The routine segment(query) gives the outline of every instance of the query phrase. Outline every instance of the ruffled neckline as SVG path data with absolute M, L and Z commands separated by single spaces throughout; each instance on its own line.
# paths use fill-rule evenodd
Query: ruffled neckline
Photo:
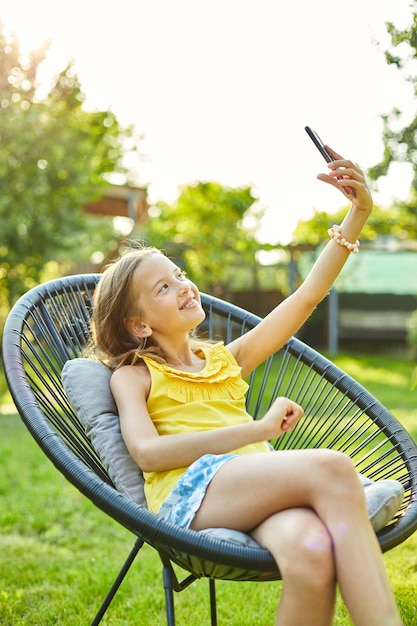
M 180 402 L 220 399 L 227 397 L 231 399 L 241 398 L 245 393 L 248 387 L 247 383 L 241 378 L 241 368 L 236 362 L 231 352 L 224 345 L 223 341 L 212 345 L 202 346 L 197 353 L 205 358 L 205 366 L 198 372 L 181 371 L 169 365 L 157 362 L 148 357 L 142 357 L 149 368 L 161 372 L 171 380 L 168 391 L 168 396 Z
M 228 349 L 224 346 L 224 342 L 219 342 L 215 344 L 200 347 L 196 354 L 205 358 L 205 366 L 198 372 L 193 372 L 183 371 L 166 364 L 157 362 L 151 358 L 142 355 L 142 357 L 146 364 L 163 372 L 170 377 L 192 382 L 198 381 L 215 382 L 240 375 L 241 371 L 241 367 L 236 362 L 233 356 Z

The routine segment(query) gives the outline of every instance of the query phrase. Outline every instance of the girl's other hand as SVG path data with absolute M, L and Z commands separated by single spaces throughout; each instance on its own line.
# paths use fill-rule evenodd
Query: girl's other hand
M 266 440 L 273 439 L 279 436 L 284 432 L 291 431 L 304 414 L 302 407 L 286 397 L 277 398 L 260 422 L 260 424 L 266 429 Z

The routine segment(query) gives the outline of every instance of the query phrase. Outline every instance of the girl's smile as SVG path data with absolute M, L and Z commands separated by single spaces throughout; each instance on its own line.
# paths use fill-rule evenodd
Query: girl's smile
M 196 300 L 194 296 L 190 296 L 183 305 L 182 304 L 181 310 L 187 309 L 194 308 L 197 306 L 199 306 L 199 302 Z

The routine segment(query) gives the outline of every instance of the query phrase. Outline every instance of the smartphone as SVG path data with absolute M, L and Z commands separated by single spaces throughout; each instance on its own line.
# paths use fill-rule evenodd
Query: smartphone
M 334 161 L 334 159 L 326 149 L 322 141 L 317 133 L 312 129 L 308 126 L 306 126 L 305 129 L 307 133 L 310 137 L 317 148 L 327 163 Z M 347 193 L 355 196 L 356 194 L 355 190 L 348 186 L 343 186 Z
M 334 160 L 334 159 L 326 149 L 322 141 L 317 133 L 312 129 L 308 126 L 306 126 L 305 129 L 307 133 L 310 137 L 317 148 L 324 158 L 326 162 L 330 162 Z

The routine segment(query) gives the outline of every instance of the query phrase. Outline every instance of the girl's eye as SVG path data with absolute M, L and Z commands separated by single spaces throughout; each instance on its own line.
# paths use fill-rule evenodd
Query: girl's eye
M 176 279 L 179 280 L 186 280 L 186 273 L 185 271 L 181 271 L 179 270 L 175 275 Z M 162 292 L 168 289 L 169 288 L 169 284 L 168 283 L 164 283 L 160 286 L 159 291 L 160 292 Z

